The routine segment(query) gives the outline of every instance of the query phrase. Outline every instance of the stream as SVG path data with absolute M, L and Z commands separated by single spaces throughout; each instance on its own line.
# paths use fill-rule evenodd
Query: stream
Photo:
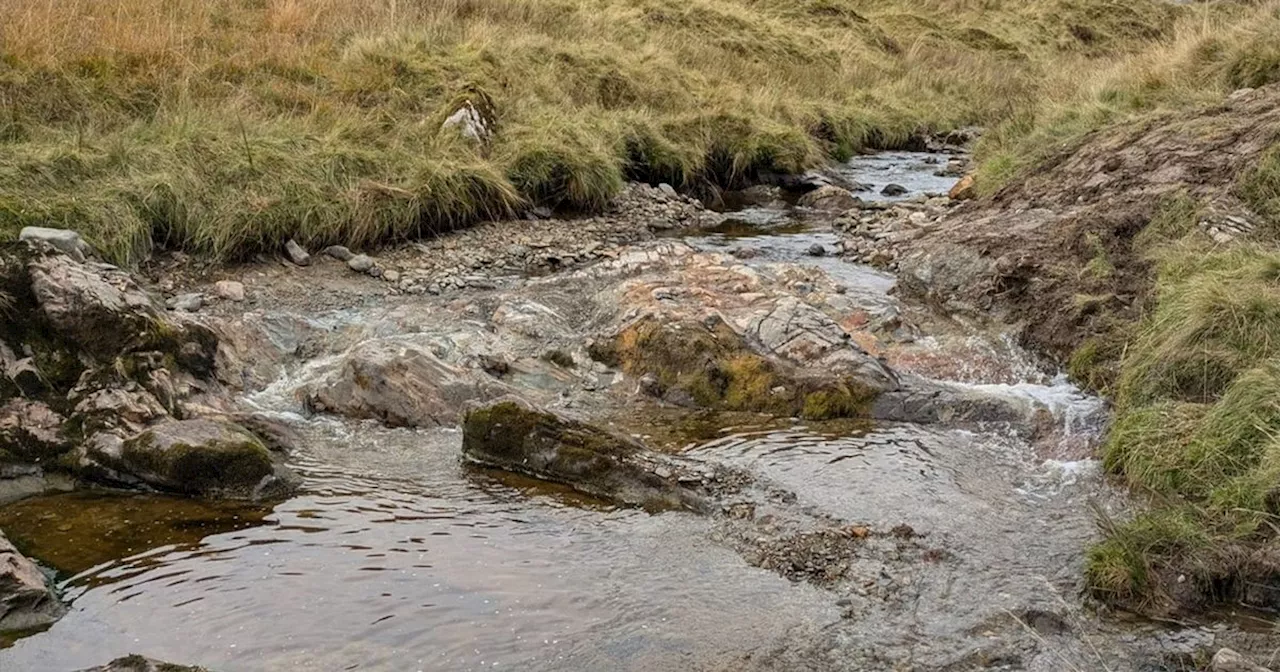
M 325 357 L 290 368 L 274 383 L 244 396 L 243 407 L 282 419 L 305 439 L 293 465 L 305 480 L 299 495 L 272 507 L 205 502 L 156 495 L 79 492 L 33 498 L 0 509 L 0 526 L 19 548 L 53 572 L 71 611 L 53 627 L 0 647 L 0 670 L 68 672 L 131 653 L 228 672 L 292 670 L 579 670 L 1138 669 L 1196 636 L 1101 622 L 1085 608 L 1079 591 L 1085 550 L 1097 534 L 1094 510 L 1122 511 L 1125 499 L 1107 486 L 1088 450 L 1107 420 L 1105 404 L 1056 377 L 1001 335 L 925 333 L 903 341 L 903 352 L 928 352 L 944 339 L 981 349 L 1001 364 L 999 375 L 976 365 L 948 382 L 959 389 L 1031 401 L 1048 410 L 1058 430 L 1051 445 L 1002 425 L 956 426 L 885 422 L 851 428 L 795 421 L 742 420 L 678 441 L 687 456 L 738 467 L 795 493 L 797 509 L 887 532 L 854 558 L 823 558 L 840 566 L 845 578 L 834 589 L 747 563 L 710 518 L 679 512 L 651 514 L 587 497 L 564 487 L 465 466 L 459 460 L 461 433 L 456 427 L 390 428 L 379 423 L 306 413 L 296 390 L 323 378 Z M 796 208 L 771 206 L 732 213 L 724 225 L 679 239 L 698 254 L 727 255 L 766 275 L 788 266 L 820 274 L 842 289 L 836 298 L 880 320 L 908 311 L 891 292 L 894 276 L 840 259 L 830 223 Z M 439 298 L 406 334 L 406 314 L 431 297 L 286 319 L 324 325 L 332 358 L 361 340 L 402 338 L 444 351 L 493 338 L 494 329 L 444 333 L 436 318 L 451 305 Z M 898 153 L 857 158 L 838 172 L 876 189 L 893 181 L 909 189 L 903 200 L 950 187 L 930 154 Z M 531 364 L 523 379 L 553 397 L 577 382 Z

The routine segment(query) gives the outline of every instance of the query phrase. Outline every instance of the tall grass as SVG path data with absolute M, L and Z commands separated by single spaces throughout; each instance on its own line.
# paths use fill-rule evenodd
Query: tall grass
M 536 202 L 582 209 L 598 208 L 629 178 L 728 184 L 748 181 L 761 170 L 795 171 L 872 146 L 899 147 L 924 133 L 1023 118 L 1071 74 L 1096 70 L 1172 35 L 1179 18 L 1199 11 L 1156 0 L 799 0 L 785 3 L 741 0 L 5 0 L 0 28 L 0 235 L 11 236 L 24 224 L 77 227 L 117 261 L 136 261 L 157 243 L 228 257 L 274 247 L 282 237 L 360 245 L 448 228 Z M 494 103 L 499 127 L 492 146 L 477 149 L 440 131 L 440 123 L 466 96 L 481 96 Z

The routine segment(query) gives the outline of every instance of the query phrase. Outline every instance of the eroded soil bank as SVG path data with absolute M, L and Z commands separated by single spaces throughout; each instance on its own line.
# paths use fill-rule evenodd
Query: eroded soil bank
M 617 213 L 590 220 L 500 223 L 354 263 L 342 250 L 314 254 L 307 266 L 272 260 L 204 275 L 186 272 L 180 258 L 155 266 L 149 290 L 168 298 L 170 318 L 203 325 L 218 339 L 214 374 L 161 415 L 235 422 L 284 459 L 297 490 L 241 503 L 103 490 L 25 498 L 0 509 L 0 530 L 51 573 L 69 612 L 45 631 L 21 637 L 0 652 L 4 669 L 82 669 L 131 652 L 219 670 L 333 669 L 734 670 L 1193 669 L 1226 643 L 1260 652 L 1270 640 L 1233 626 L 1200 627 L 1125 621 L 1097 613 L 1083 595 L 1084 550 L 1099 537 L 1094 515 L 1125 516 L 1130 503 L 1105 483 L 1091 455 L 1108 413 L 1104 402 L 1070 385 L 998 328 L 895 293 L 896 276 L 843 258 L 841 212 L 947 214 L 947 155 L 909 154 L 855 160 L 825 181 L 873 185 L 856 204 L 812 183 L 807 197 L 764 188 L 734 196 L 739 210 L 716 214 L 670 190 L 634 185 Z M 513 397 L 536 413 L 546 443 L 514 445 L 491 410 Z M 21 472 L 29 490 L 82 474 L 45 465 Z M 543 454 L 568 446 L 577 462 Z M 182 491 L 159 479 L 149 489 Z

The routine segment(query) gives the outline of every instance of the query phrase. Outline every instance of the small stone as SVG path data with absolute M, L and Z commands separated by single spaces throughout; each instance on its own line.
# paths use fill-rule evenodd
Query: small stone
M 245 300 L 245 289 L 243 284 L 237 281 L 223 280 L 215 283 L 214 290 L 215 294 L 221 298 L 236 302 L 240 302 Z
M 1263 667 L 1248 660 L 1232 649 L 1224 648 L 1216 653 L 1211 662 L 1211 672 L 1271 672 L 1268 668 Z
M 960 201 L 972 199 L 976 197 L 976 183 L 973 175 L 966 175 L 957 182 L 948 192 L 948 197 L 952 200 Z
M 661 397 L 662 393 L 662 387 L 659 381 L 655 375 L 651 373 L 647 373 L 640 378 L 638 382 L 638 392 L 653 397 Z
M 886 185 L 881 191 L 882 196 L 883 195 L 892 197 L 904 195 L 908 193 L 907 189 L 901 185 L 894 183 Z
M 506 253 L 510 256 L 523 259 L 530 254 L 530 248 L 522 244 L 514 243 L 506 247 Z
M 346 262 L 351 260 L 355 255 L 349 249 L 344 246 L 338 245 L 334 245 L 324 249 L 324 254 L 340 261 Z
M 928 215 L 922 212 L 914 212 L 909 215 L 908 219 L 909 223 L 917 227 L 922 227 L 928 224 L 929 219 Z
M 661 193 L 669 198 L 674 199 L 678 198 L 678 193 L 669 183 L 659 183 L 658 188 Z
M 199 293 L 187 293 L 176 296 L 168 301 L 168 307 L 179 312 L 198 312 L 203 306 L 203 296 Z
M 813 243 L 805 252 L 810 256 L 821 257 L 826 255 L 826 249 L 821 243 Z
M 375 278 L 381 278 L 385 272 L 380 267 L 374 266 L 367 271 L 367 274 Z
M 437 295 L 441 294 L 442 290 L 439 284 L 432 283 L 425 289 L 428 293 L 433 295 Z
M 532 209 L 529 214 L 530 214 L 535 218 L 544 220 L 553 218 L 553 213 L 550 208 L 543 206 L 539 206 Z
M 285 250 L 291 262 L 297 265 L 305 267 L 311 265 L 311 256 L 303 247 L 291 238 L 285 245 Z
M 347 265 L 351 270 L 362 273 L 368 272 L 375 267 L 375 261 L 370 257 L 363 254 L 351 256 L 347 261 Z
M 394 283 L 398 282 L 401 276 L 399 272 L 395 270 L 391 269 L 386 269 L 382 275 L 383 279 L 389 282 Z

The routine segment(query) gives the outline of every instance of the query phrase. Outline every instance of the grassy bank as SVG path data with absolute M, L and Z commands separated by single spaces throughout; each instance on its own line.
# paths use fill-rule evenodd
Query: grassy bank
M 1208 11 L 1155 0 L 927 0 L 799 0 L 782 4 L 750 0 L 95 0 L 8 0 L 0 27 L 0 237 L 32 224 L 76 227 L 116 261 L 137 261 L 157 244 L 228 257 L 274 248 L 288 235 L 312 245 L 339 242 L 355 246 L 428 233 L 482 218 L 500 217 L 533 202 L 597 208 L 629 177 L 684 183 L 741 181 L 762 170 L 793 171 L 870 146 L 893 147 L 927 132 L 1027 119 L 1046 98 L 1061 100 L 1064 75 L 1102 69 L 1174 36 L 1180 18 Z M 492 100 L 499 128 L 491 146 L 480 149 L 439 128 L 463 99 Z
M 1280 188 L 1280 143 L 1251 166 L 1244 166 L 1231 191 L 1259 216 L 1257 242 L 1217 245 L 1195 226 L 1200 212 L 1180 198 L 1169 198 L 1156 227 L 1148 228 L 1142 236 L 1156 267 L 1154 306 L 1125 350 L 1114 387 L 1116 418 L 1103 452 L 1106 467 L 1151 498 L 1151 509 L 1130 522 L 1109 526 L 1109 538 L 1091 551 L 1088 576 L 1093 588 L 1104 597 L 1145 610 L 1200 607 L 1220 600 L 1280 608 L 1280 391 Z
M 1180 17 L 1161 39 L 1122 57 L 1094 63 L 1091 69 L 1053 73 L 1041 87 L 1038 99 L 993 127 L 976 149 L 980 165 L 978 183 L 982 192 L 990 194 L 1037 165 L 1071 149 L 1091 133 L 1107 126 L 1170 110 L 1189 110 L 1217 102 L 1235 90 L 1262 86 L 1280 80 L 1280 2 L 1270 1 L 1212 3 Z

